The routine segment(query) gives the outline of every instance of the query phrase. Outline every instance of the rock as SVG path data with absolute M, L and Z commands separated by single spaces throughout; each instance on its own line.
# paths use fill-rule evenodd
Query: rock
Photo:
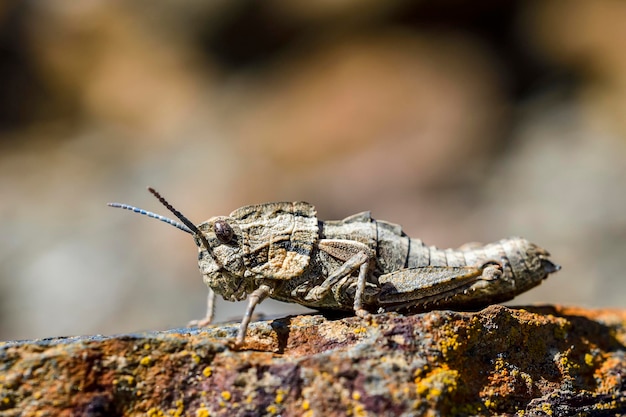
M 331 320 L 319 315 L 294 316 L 251 324 L 243 351 L 232 351 L 225 342 L 236 335 L 237 325 L 222 325 L 200 330 L 186 329 L 114 336 L 73 337 L 0 343 L 0 416 L 259 416 L 306 416 L 489 415 L 493 414 L 544 415 L 612 415 L 626 412 L 626 310 L 590 310 L 554 306 L 511 308 L 495 305 L 478 312 L 437 311 L 409 316 L 387 313 L 364 319 L 353 317 Z

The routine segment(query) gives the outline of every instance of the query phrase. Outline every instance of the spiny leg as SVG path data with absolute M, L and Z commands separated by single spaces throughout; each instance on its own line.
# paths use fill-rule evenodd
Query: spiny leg
M 189 327 L 204 327 L 208 325 L 212 322 L 214 316 L 215 306 L 215 292 L 210 288 L 208 289 L 207 304 L 207 309 L 205 317 L 203 319 L 195 320 L 190 321 L 187 325 Z
M 369 312 L 363 308 L 363 297 L 366 285 L 367 277 L 369 262 L 366 262 L 360 265 L 359 274 L 357 282 L 357 287 L 355 295 L 354 304 L 354 311 L 357 316 L 362 317 L 368 316 Z
M 356 254 L 343 263 L 342 266 L 337 269 L 319 285 L 310 290 L 305 297 L 306 300 L 313 301 L 322 299 L 332 288 L 336 284 L 342 279 L 350 275 L 358 268 L 362 269 L 364 265 L 366 270 L 369 263 L 369 258 L 367 254 L 362 252 Z M 360 271 L 359 278 L 362 275 Z M 365 279 L 367 274 L 365 272 Z M 363 283 L 364 288 L 365 283 Z
M 495 266 L 489 265 L 488 276 L 484 277 L 486 268 L 464 266 L 460 267 L 440 266 L 428 266 L 402 269 L 394 272 L 382 275 L 377 278 L 381 289 L 378 295 L 378 304 L 385 310 L 395 309 L 399 306 L 423 305 L 427 303 L 446 298 L 481 280 L 486 279 L 490 280 L 496 277 L 497 271 Z
M 241 347 L 244 341 L 247 329 L 256 306 L 269 296 L 271 291 L 271 287 L 267 285 L 261 285 L 249 295 L 248 300 L 248 305 L 244 316 L 240 325 L 237 337 L 234 343 L 234 347 Z
M 509 270 L 504 268 L 502 265 L 495 262 L 490 262 L 485 264 L 481 267 L 482 269 L 482 279 L 486 281 L 492 281 L 500 279 L 504 275 L 509 279 Z

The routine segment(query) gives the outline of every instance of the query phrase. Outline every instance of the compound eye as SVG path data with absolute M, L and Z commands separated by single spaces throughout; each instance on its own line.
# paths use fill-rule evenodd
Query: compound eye
M 213 228 L 216 236 L 219 241 L 223 243 L 230 243 L 233 238 L 234 232 L 232 228 L 226 221 L 222 220 L 217 220 L 214 224 Z

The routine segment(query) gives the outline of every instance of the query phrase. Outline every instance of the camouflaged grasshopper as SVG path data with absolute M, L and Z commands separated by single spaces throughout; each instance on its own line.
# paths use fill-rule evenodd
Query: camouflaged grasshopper
M 304 202 L 278 202 L 241 207 L 227 216 L 214 217 L 196 226 L 174 208 L 152 188 L 147 189 L 183 223 L 125 204 L 109 203 L 112 207 L 127 209 L 168 223 L 192 235 L 199 250 L 198 261 L 204 281 L 209 288 L 206 318 L 189 323 L 198 326 L 208 325 L 213 318 L 215 293 L 230 301 L 240 301 L 248 298 L 248 306 L 241 323 L 235 345 L 242 346 L 254 308 L 267 297 L 286 302 L 296 303 L 319 310 L 349 310 L 362 317 L 372 312 L 398 311 L 415 312 L 444 308 L 469 309 L 505 301 L 540 284 L 550 274 L 561 268 L 550 261 L 548 252 L 524 239 L 514 237 L 483 246 L 476 245 L 444 250 L 425 245 L 421 240 L 409 238 L 398 225 L 373 219 L 368 211 L 337 221 L 319 221 L 314 206 Z

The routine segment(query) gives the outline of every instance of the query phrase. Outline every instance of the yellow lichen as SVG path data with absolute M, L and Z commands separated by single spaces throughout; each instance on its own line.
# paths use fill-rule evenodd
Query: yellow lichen
M 587 352 L 584 356 L 584 360 L 587 365 L 591 367 L 594 363 L 594 358 L 592 354 L 588 353 Z
M 352 395 L 353 400 L 358 401 L 360 400 L 361 396 L 361 395 L 358 391 L 354 391 L 353 390 Z
M 199 363 L 201 359 L 199 355 L 194 352 L 192 354 L 191 352 L 191 357 L 195 364 L 199 364 Z
M 164 415 L 163 411 L 153 407 L 148 410 L 146 415 L 148 416 L 146 417 L 164 417 Z
M 425 398 L 429 401 L 440 401 L 443 394 L 451 394 L 457 390 L 458 371 L 447 369 L 445 366 L 434 370 L 429 374 L 423 378 L 415 378 L 416 388 L 416 393 L 421 397 Z
M 143 349 L 145 350 L 149 350 L 151 349 L 151 345 L 147 343 L 143 345 Z
M 354 415 L 358 417 L 363 417 L 367 416 L 367 413 L 363 405 L 361 404 L 357 404 L 354 408 Z
M 442 354 L 446 357 L 450 353 L 458 349 L 460 346 L 458 333 L 451 331 L 445 331 L 445 336 L 439 342 L 441 348 Z
M 128 385 L 134 385 L 135 383 L 135 379 L 133 376 L 129 375 L 124 375 L 119 378 L 123 379 Z M 118 380 L 117 382 L 119 382 Z M 115 381 L 114 382 L 115 384 Z
M 488 399 L 485 399 L 483 403 L 486 408 L 488 409 L 492 409 L 497 407 L 497 403 L 491 399 L 487 398 Z
M 196 410 L 195 415 L 197 417 L 209 417 L 210 415 L 209 410 L 203 406 L 203 407 L 200 408 Z
M 183 416 L 184 410 L 184 405 L 183 401 L 179 399 L 175 402 L 176 408 L 177 406 L 176 410 L 169 411 L 173 417 L 179 417 Z
M 286 393 L 286 391 L 282 389 L 278 389 L 276 394 L 275 401 L 277 404 L 281 404 L 284 400 L 284 397 Z
M 149 366 L 151 363 L 151 357 L 149 356 L 145 356 L 141 358 L 139 362 L 141 366 Z
M 229 401 L 230 400 L 232 396 L 230 392 L 228 391 L 223 391 L 221 392 L 221 396 L 225 401 Z
M 550 416 L 553 415 L 553 411 L 551 405 L 547 403 L 543 403 L 541 407 L 543 412 Z
M 531 391 L 534 384 L 534 382 L 532 378 L 529 374 L 525 372 L 521 372 L 520 374 L 521 378 L 524 382 L 528 390 Z
M 266 407 L 266 411 L 271 414 L 277 414 L 278 410 L 276 406 L 272 404 Z
M 212 368 L 209 366 L 208 366 L 204 368 L 202 372 L 205 377 L 210 377 L 212 374 Z
M 507 367 L 506 363 L 502 357 L 497 357 L 495 361 L 495 371 L 498 372 L 499 372 L 506 369 Z
M 570 350 L 568 350 L 562 354 L 558 353 L 555 357 L 556 360 L 562 373 L 567 374 L 570 376 L 580 368 L 579 364 L 573 361 L 568 357 Z
M 305 410 L 305 411 L 310 409 L 310 404 L 308 400 L 303 400 L 302 405 L 302 409 Z

